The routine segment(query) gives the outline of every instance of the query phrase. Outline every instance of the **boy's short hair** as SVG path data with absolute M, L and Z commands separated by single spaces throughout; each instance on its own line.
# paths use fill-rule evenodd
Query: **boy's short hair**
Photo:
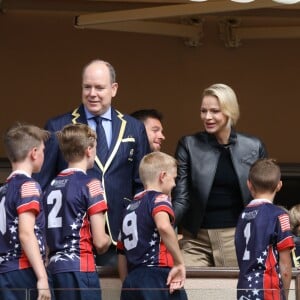
M 290 221 L 291 225 L 291 229 L 293 233 L 297 236 L 299 236 L 300 234 L 299 225 L 300 227 L 300 204 L 296 204 L 298 205 L 294 205 L 289 211 Z
M 154 182 L 161 171 L 168 171 L 172 169 L 173 168 L 177 168 L 177 162 L 175 158 L 165 153 L 161 152 L 153 152 L 144 156 L 140 163 L 139 168 L 139 172 L 140 178 L 144 186 L 145 185 L 149 183 Z
M 251 167 L 249 173 L 248 179 L 251 183 L 253 187 L 256 192 L 274 192 L 276 189 L 279 182 L 281 178 L 281 173 L 280 168 L 274 159 L 269 159 L 266 158 L 262 159 L 258 159 Z
M 77 162 L 81 160 L 85 155 L 85 151 L 89 146 L 93 147 L 97 138 L 96 132 L 89 127 L 88 125 L 84 124 L 76 123 L 78 124 L 69 124 L 63 127 L 61 131 L 55 132 L 58 139 L 60 149 L 64 157 L 67 162 Z
M 50 137 L 50 132 L 38 127 L 34 125 L 28 124 L 17 123 L 11 127 L 7 130 L 4 136 L 4 143 L 6 152 L 8 159 L 12 162 L 20 162 L 24 161 L 29 151 L 33 149 L 34 147 L 38 147 Z

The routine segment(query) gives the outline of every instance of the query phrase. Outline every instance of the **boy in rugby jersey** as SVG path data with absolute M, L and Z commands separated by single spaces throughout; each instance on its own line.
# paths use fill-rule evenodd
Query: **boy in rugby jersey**
M 254 200 L 251 201 L 240 215 L 236 229 L 235 238 L 235 243 L 238 262 L 240 270 L 237 287 L 237 297 L 239 300 L 256 299 L 262 299 L 266 300 L 275 299 L 287 299 L 290 286 L 292 265 L 291 261 L 290 252 L 294 245 L 294 243 L 290 229 L 289 215 L 283 209 L 272 204 L 276 193 L 280 190 L 282 185 L 280 167 L 271 159 L 260 159 L 253 164 L 250 169 L 247 183 Z
M 300 204 L 297 204 L 290 208 L 289 212 L 291 228 L 292 233 L 295 244 L 295 246 L 291 253 L 292 261 L 292 266 L 298 268 L 296 269 L 300 269 Z
M 122 286 L 121 299 L 124 300 L 138 299 L 142 300 L 159 299 L 177 299 L 183 300 L 188 298 L 183 288 L 186 274 L 182 256 L 180 251 L 176 234 L 172 225 L 174 221 L 174 212 L 172 207 L 170 195 L 172 189 L 175 185 L 175 179 L 177 175 L 177 164 L 174 158 L 162 152 L 154 152 L 145 156 L 140 163 L 139 174 L 145 190 L 136 195 L 125 211 L 117 247 L 118 251 L 118 266 L 120 277 L 123 283 Z
M 33 172 L 39 172 L 44 160 L 44 142 L 49 138 L 49 132 L 32 125 L 17 124 L 9 129 L 4 136 L 4 143 L 8 159 L 10 160 L 12 171 L 5 183 L 0 189 L 0 299 L 19 300 L 27 299 L 27 293 L 30 292 L 30 299 L 46 300 L 51 299 L 47 275 L 44 264 L 45 254 L 45 241 L 44 230 L 45 224 L 43 207 L 41 197 L 41 189 L 39 185 L 31 176 Z
M 43 198 L 46 215 L 47 242 L 49 250 L 49 259 L 48 268 L 52 276 L 53 283 L 56 299 L 61 300 L 70 299 L 101 300 L 101 293 L 99 279 L 95 266 L 93 246 L 99 254 L 106 252 L 111 243 L 109 236 L 105 233 L 105 214 L 107 207 L 102 186 L 100 181 L 87 175 L 86 170 L 93 167 L 96 151 L 96 133 L 85 124 L 69 124 L 57 133 L 60 148 L 68 164 L 68 168 L 60 172 L 57 176 L 47 187 Z

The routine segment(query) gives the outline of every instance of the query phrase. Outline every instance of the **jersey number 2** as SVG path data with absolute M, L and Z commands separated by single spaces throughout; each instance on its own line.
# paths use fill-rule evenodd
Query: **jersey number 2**
M 51 191 L 47 198 L 47 204 L 49 205 L 53 205 L 53 206 L 49 212 L 48 217 L 48 228 L 58 228 L 62 227 L 62 217 L 58 217 L 58 214 L 61 208 L 62 204 L 62 194 L 60 190 L 53 190 L 55 191 Z

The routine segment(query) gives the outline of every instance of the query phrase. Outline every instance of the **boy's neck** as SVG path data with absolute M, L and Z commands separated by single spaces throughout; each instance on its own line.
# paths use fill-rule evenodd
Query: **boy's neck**
M 159 192 L 162 192 L 162 188 L 158 185 L 152 184 L 148 185 L 145 186 L 145 190 L 151 190 Z
M 276 193 L 256 193 L 253 198 L 256 199 L 266 199 L 273 203 L 274 198 Z
M 26 173 L 31 176 L 33 171 L 33 169 L 31 165 L 29 163 L 25 162 L 13 162 L 12 164 L 11 162 L 12 168 L 12 172 L 18 171 L 16 170 L 22 171 Z
M 72 168 L 84 170 L 82 171 L 86 172 L 87 170 L 87 165 L 85 161 L 81 161 L 79 162 L 69 162 L 68 164 L 68 168 Z

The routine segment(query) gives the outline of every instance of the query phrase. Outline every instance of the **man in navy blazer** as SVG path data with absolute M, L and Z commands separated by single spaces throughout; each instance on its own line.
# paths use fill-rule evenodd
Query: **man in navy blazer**
M 96 125 L 95 116 L 101 116 L 104 129 L 109 150 L 106 161 L 101 161 L 99 155 L 96 156 L 94 167 L 93 169 L 88 170 L 88 174 L 101 179 L 102 181 L 108 205 L 108 210 L 106 218 L 107 230 L 112 240 L 112 246 L 110 250 L 102 256 L 97 256 L 97 265 L 111 265 L 116 266 L 117 260 L 117 256 L 115 252 L 115 247 L 121 223 L 123 209 L 133 197 L 135 193 L 140 192 L 143 188 L 139 178 L 138 170 L 140 161 L 144 155 L 150 152 L 149 145 L 144 125 L 139 121 L 128 115 L 123 114 L 111 107 L 112 98 L 116 95 L 118 86 L 114 69 L 110 63 L 100 60 L 94 60 L 84 68 L 82 78 L 82 104 L 73 111 L 51 119 L 47 123 L 45 128 L 53 133 L 46 144 L 45 159 L 41 172 L 35 176 L 44 189 L 59 172 L 68 166 L 62 155 L 59 148 L 57 139 L 54 133 L 62 129 L 66 124 L 75 123 L 82 123 L 87 124 L 92 128 L 96 130 Z M 97 143 L 104 143 L 98 139 Z

